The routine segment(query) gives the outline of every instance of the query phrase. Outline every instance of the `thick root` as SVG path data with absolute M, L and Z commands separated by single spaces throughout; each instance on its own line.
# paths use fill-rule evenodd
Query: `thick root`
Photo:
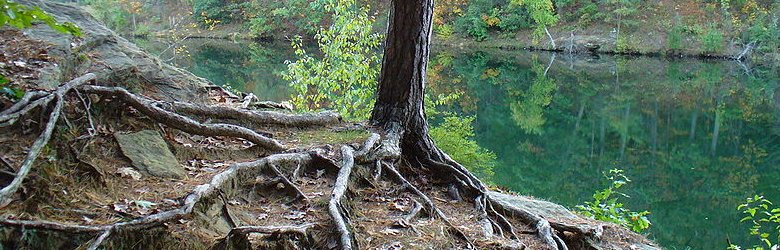
M 273 151 L 282 151 L 287 148 L 277 141 L 247 128 L 230 124 L 203 124 L 188 117 L 177 114 L 158 107 L 154 101 L 131 93 L 123 88 L 95 86 L 88 85 L 81 88 L 84 92 L 102 95 L 109 95 L 116 96 L 124 101 L 142 113 L 158 122 L 191 134 L 196 134 L 206 136 L 225 136 L 242 138 Z
M 20 187 L 23 181 L 27 176 L 32 168 L 33 164 L 42 150 L 48 143 L 50 139 L 58 121 L 64 105 L 64 97 L 66 93 L 75 87 L 95 78 L 95 74 L 87 74 L 87 75 L 77 78 L 65 84 L 47 96 L 38 100 L 42 100 L 51 99 L 46 104 L 51 100 L 55 100 L 55 105 L 49 116 L 49 118 L 44 130 L 36 140 L 35 140 L 15 177 L 9 185 L 0 190 L 0 208 L 7 206 L 13 200 L 13 196 Z M 14 113 L 20 116 L 24 114 L 27 109 L 23 108 L 20 112 Z
M 329 203 L 329 213 L 340 235 L 340 242 L 342 249 L 346 250 L 353 249 L 353 240 L 348 218 L 345 214 L 345 210 L 341 203 L 342 198 L 346 192 L 349 184 L 349 180 L 354 163 L 353 149 L 348 146 L 344 146 L 341 148 L 343 161 L 337 177 Z
M 169 103 L 158 103 L 158 106 L 170 111 L 200 116 L 217 119 L 225 119 L 252 122 L 258 124 L 284 125 L 289 126 L 303 127 L 308 126 L 324 126 L 339 123 L 342 119 L 339 114 L 331 111 L 327 111 L 314 114 L 292 114 L 270 111 L 258 111 L 219 106 L 210 106 L 179 102 L 173 102 Z
M 472 241 L 459 229 L 453 225 L 447 217 L 435 204 L 428 196 L 412 184 L 404 177 L 393 167 L 389 165 L 384 165 L 387 173 L 389 173 L 406 187 L 422 199 L 428 208 L 428 212 L 430 216 L 437 217 L 440 219 L 449 227 L 452 234 L 466 243 L 468 248 L 473 248 Z

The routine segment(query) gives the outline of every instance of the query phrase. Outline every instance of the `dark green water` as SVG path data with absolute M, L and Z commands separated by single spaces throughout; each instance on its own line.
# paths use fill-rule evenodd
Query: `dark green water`
M 494 183 L 518 192 L 550 200 L 571 207 L 590 199 L 594 191 L 606 186 L 602 173 L 613 168 L 624 169 L 632 181 L 623 191 L 632 198 L 623 200 L 632 210 L 650 210 L 652 225 L 647 235 L 669 249 L 725 249 L 727 238 L 736 243 L 748 243 L 747 226 L 737 222 L 741 217 L 735 208 L 747 197 L 757 193 L 780 203 L 780 123 L 774 93 L 780 79 L 776 70 L 753 68 L 749 70 L 733 62 L 689 60 L 670 60 L 652 58 L 596 57 L 570 58 L 543 53 L 496 51 L 464 52 L 459 49 L 438 48 L 431 63 L 429 91 L 439 94 L 457 92 L 463 94 L 456 103 L 446 108 L 464 115 L 475 115 L 476 142 L 499 156 Z M 263 45 L 215 40 L 191 40 L 185 42 L 187 52 L 172 61 L 176 64 L 218 84 L 226 84 L 240 90 L 253 92 L 263 98 L 279 101 L 289 98 L 289 88 L 277 73 L 286 68 L 283 61 L 294 59 L 287 45 Z M 140 40 L 140 46 L 159 53 L 168 45 Z

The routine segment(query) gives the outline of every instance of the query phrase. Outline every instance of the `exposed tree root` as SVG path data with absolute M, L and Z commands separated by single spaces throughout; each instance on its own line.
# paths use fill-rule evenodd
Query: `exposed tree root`
M 51 94 L 38 100 L 47 100 L 43 106 L 47 106 L 49 101 L 54 100 L 55 105 L 49 116 L 48 122 L 39 137 L 35 140 L 15 177 L 11 183 L 0 190 L 0 208 L 7 206 L 13 200 L 13 196 L 29 173 L 34 163 L 44 146 L 48 144 L 61 113 L 62 108 L 64 105 L 64 95 L 73 88 L 95 78 L 95 74 L 88 74 L 71 81 L 58 88 Z M 24 114 L 26 109 L 22 108 L 19 112 L 15 113 L 20 116 Z
M 13 105 L 7 109 L 0 112 L 0 116 L 5 116 L 9 114 L 14 113 L 20 110 L 28 105 L 29 103 L 47 95 L 48 95 L 48 93 L 41 91 L 29 91 L 31 92 L 26 92 L 22 98 Z
M 277 141 L 247 128 L 230 124 L 203 124 L 188 117 L 177 114 L 158 107 L 155 101 L 133 94 L 123 88 L 115 87 L 107 87 L 87 85 L 80 88 L 85 92 L 102 95 L 110 95 L 118 97 L 137 110 L 158 122 L 191 134 L 195 134 L 207 136 L 225 136 L 242 138 L 273 151 L 282 151 L 287 148 Z
M 447 217 L 435 204 L 428 196 L 412 184 L 396 170 L 393 166 L 389 165 L 384 165 L 386 169 L 386 172 L 390 173 L 395 178 L 404 185 L 404 187 L 409 189 L 423 200 L 427 207 L 429 215 L 436 217 L 440 219 L 449 227 L 452 234 L 466 243 L 468 248 L 473 248 L 472 240 L 471 240 L 459 229 L 453 225 Z
M 269 163 L 268 166 L 271 170 L 273 172 L 280 178 L 283 184 L 293 189 L 296 194 L 295 200 L 301 199 L 306 203 L 308 203 L 308 198 L 300 188 L 291 181 L 276 167 L 274 163 Z
M 328 207 L 330 215 L 335 224 L 340 236 L 340 242 L 342 249 L 346 250 L 353 249 L 354 242 L 352 236 L 348 219 L 346 215 L 346 211 L 341 202 L 342 197 L 345 195 L 349 184 L 349 180 L 354 163 L 353 149 L 349 146 L 343 146 L 341 149 L 343 161 L 336 180 L 331 196 Z
M 488 202 L 498 207 L 502 210 L 521 220 L 530 225 L 533 225 L 536 230 L 537 236 L 553 249 L 562 250 L 568 250 L 568 248 L 564 241 L 557 235 L 547 220 L 527 211 L 494 199 L 487 195 Z
M 339 114 L 332 111 L 327 111 L 314 114 L 293 114 L 271 111 L 259 111 L 242 109 L 220 106 L 211 106 L 180 102 L 168 102 L 166 103 L 157 103 L 158 106 L 170 111 L 189 114 L 218 119 L 226 119 L 252 122 L 258 124 L 264 124 L 281 125 L 302 127 L 307 126 L 325 126 L 341 122 L 342 118 Z
M 129 221 L 105 225 L 86 226 L 82 225 L 71 225 L 47 221 L 25 221 L 5 219 L 0 218 L 0 225 L 31 229 L 37 229 L 61 231 L 66 232 L 89 233 L 93 233 L 98 236 L 90 245 L 93 249 L 99 247 L 113 232 L 122 231 L 142 230 L 162 225 L 163 223 L 179 219 L 192 213 L 195 206 L 206 198 L 218 196 L 224 186 L 229 185 L 242 176 L 253 175 L 260 172 L 264 168 L 272 164 L 277 164 L 281 162 L 298 161 L 304 164 L 308 164 L 312 162 L 317 152 L 304 152 L 306 153 L 277 154 L 266 157 L 256 161 L 233 164 L 231 167 L 213 177 L 209 183 L 197 186 L 194 190 L 183 199 L 183 203 L 179 208 L 143 217 Z

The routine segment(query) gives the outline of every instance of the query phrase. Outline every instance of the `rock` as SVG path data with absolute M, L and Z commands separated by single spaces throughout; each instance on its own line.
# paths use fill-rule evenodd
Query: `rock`
M 39 24 L 23 31 L 27 36 L 53 44 L 53 48 L 48 53 L 54 57 L 56 65 L 42 73 L 38 85 L 45 86 L 66 81 L 89 72 L 97 74 L 97 83 L 105 85 L 120 85 L 136 92 L 140 92 L 156 99 L 186 101 L 204 101 L 207 92 L 206 87 L 212 85 L 209 81 L 162 62 L 157 58 L 141 50 L 134 44 L 119 36 L 96 20 L 83 8 L 69 4 L 37 0 L 19 0 L 18 2 L 25 5 L 38 6 L 59 21 L 66 21 L 74 23 L 83 30 L 83 38 L 74 42 L 70 35 L 62 34 L 54 31 L 44 24 Z
M 185 171 L 168 148 L 166 143 L 156 130 L 145 130 L 139 132 L 128 134 L 122 134 L 116 133 L 115 137 L 118 142 L 123 153 L 126 156 L 132 161 L 133 166 L 143 173 L 148 175 L 166 178 L 181 178 L 185 176 Z
M 569 228 L 575 228 L 579 231 L 587 233 L 590 237 L 599 238 L 604 230 L 597 222 L 585 219 L 571 212 L 571 211 L 560 205 L 550 202 L 527 198 L 527 197 L 511 195 L 490 191 L 489 190 L 488 195 L 499 202 L 519 208 L 546 219 L 552 224 L 559 224 Z

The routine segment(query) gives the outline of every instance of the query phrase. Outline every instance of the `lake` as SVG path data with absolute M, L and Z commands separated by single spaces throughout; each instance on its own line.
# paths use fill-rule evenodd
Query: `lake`
M 740 215 L 735 206 L 756 193 L 780 203 L 780 110 L 773 97 L 780 78 L 776 69 L 753 67 L 730 61 L 707 61 L 691 59 L 672 60 L 646 57 L 580 56 L 521 51 L 479 50 L 438 47 L 434 49 L 429 72 L 429 90 L 435 94 L 459 93 L 460 97 L 445 109 L 464 116 L 474 116 L 475 142 L 498 155 L 493 183 L 514 191 L 552 201 L 571 208 L 591 199 L 594 192 L 609 185 L 603 173 L 614 168 L 624 169 L 632 181 L 622 189 L 626 196 L 620 199 L 632 210 L 648 210 L 653 224 L 646 235 L 668 249 L 726 249 L 728 240 L 745 245 L 752 243 L 747 235 L 748 225 L 739 223 Z M 160 57 L 220 85 L 255 94 L 263 99 L 281 101 L 289 99 L 291 89 L 278 73 L 286 69 L 285 60 L 294 60 L 294 55 L 288 44 L 258 44 L 223 40 L 191 39 L 170 50 L 166 43 L 144 40 L 135 41 L 143 48 L 155 53 L 166 52 Z

